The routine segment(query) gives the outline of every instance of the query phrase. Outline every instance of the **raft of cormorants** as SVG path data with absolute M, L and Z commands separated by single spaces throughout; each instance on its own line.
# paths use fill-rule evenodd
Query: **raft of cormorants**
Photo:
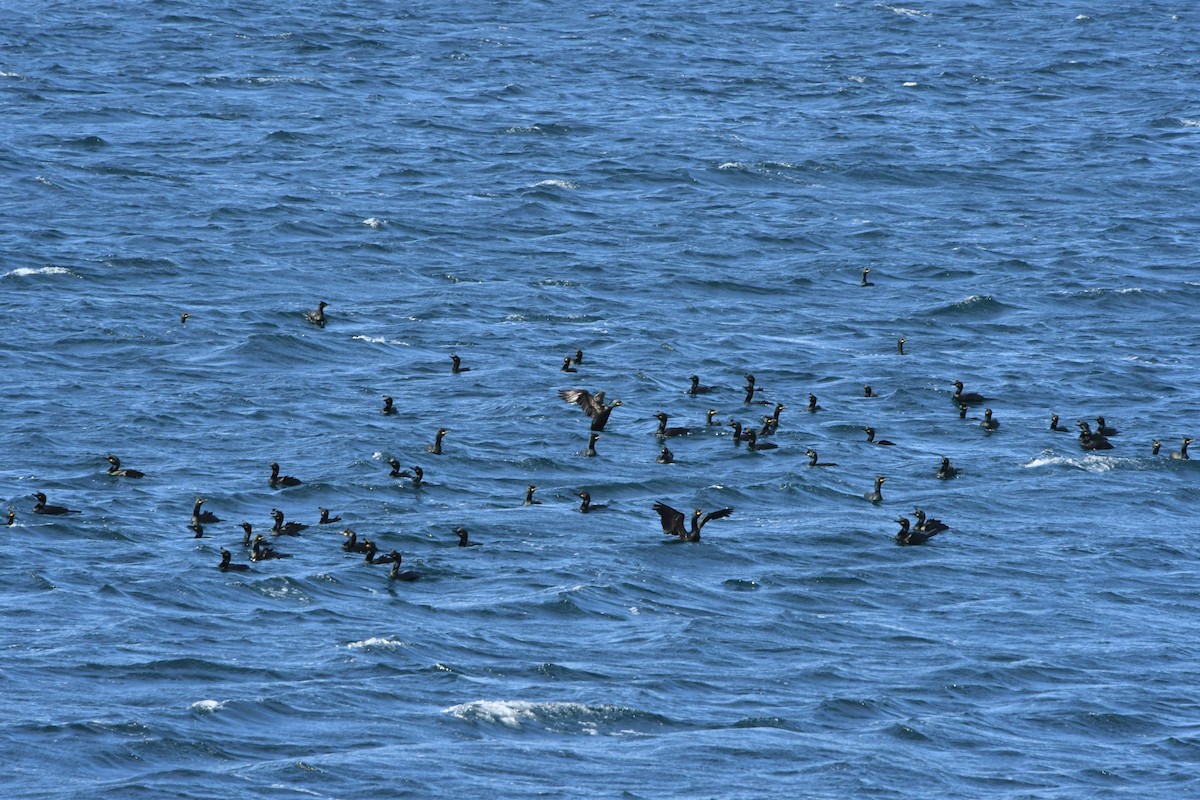
M 739 420 L 728 420 L 735 447 L 745 442 L 750 451 L 784 450 L 768 439 L 779 429 L 785 404 L 756 398 L 763 390 L 752 373 L 746 373 L 743 405 L 765 404 L 774 406 L 773 414 L 762 416 L 762 428 L 746 426 Z M 571 387 L 558 390 L 559 398 L 580 408 L 589 419 L 588 446 L 580 455 L 597 457 L 596 444 L 615 410 L 623 405 L 621 399 L 606 401 L 605 391 Z M 693 509 L 689 528 L 684 513 L 659 500 L 650 507 L 658 515 L 663 533 L 676 541 L 698 543 L 703 528 L 709 522 L 732 516 L 734 508 L 727 507 L 708 512 Z M 389 580 L 412 581 L 422 577 L 419 571 L 401 569 L 402 554 L 394 548 L 383 556 L 374 540 L 360 539 L 351 528 L 342 530 L 344 552 L 364 555 L 364 564 L 390 564 Z M 673 464 L 676 455 L 661 443 L 669 437 L 682 440 L 700 431 L 722 435 L 722 426 L 715 419 L 718 409 L 708 408 L 702 428 L 668 427 L 669 414 L 661 410 L 651 415 L 659 422 L 653 434 L 661 449 L 656 461 L 660 464 Z M 904 515 L 895 519 L 901 526 L 893 541 L 902 546 L 923 544 L 952 526 L 914 509 L 915 525 Z M 1114 449 L 1108 438 L 1119 434 L 1101 415 L 1094 430 L 1086 420 L 1078 420 L 1080 450 L 1087 452 Z M 251 522 L 241 522 L 244 533 L 241 543 L 251 563 L 290 558 L 290 554 L 276 550 L 266 537 L 254 534 Z M 205 527 L 222 522 L 216 514 L 202 508 L 207 499 L 196 496 L 188 526 L 197 538 L 205 537 Z M 969 407 L 991 401 L 981 393 L 965 391 L 962 380 L 946 382 L 955 389 L 949 397 L 964 419 Z M 300 536 L 310 525 L 286 519 L 282 510 L 272 509 L 271 537 Z M 31 513 L 53 517 L 82 513 L 78 510 L 48 503 L 46 494 L 37 491 Z M 390 477 L 410 479 L 413 489 L 421 489 L 425 475 L 420 465 L 404 471 L 396 458 L 389 456 Z M 302 485 L 301 479 L 282 474 L 278 462 L 269 463 L 268 488 L 281 489 Z M 117 455 L 109 454 L 107 475 L 123 478 L 145 478 L 144 472 L 123 467 Z M 223 572 L 248 572 L 252 566 L 233 562 L 231 550 L 221 546 L 218 568 Z M 692 397 L 717 393 L 720 387 L 701 384 L 699 375 L 692 374 L 684 394 Z M 876 506 L 885 502 L 882 490 L 887 475 L 876 475 L 872 489 L 862 496 Z M 577 510 L 586 514 L 608 508 L 606 504 L 593 504 L 590 492 L 582 489 L 573 493 L 582 501 Z M 958 477 L 961 471 L 943 456 L 934 475 L 942 481 Z M 561 372 L 576 373 L 583 362 L 583 350 L 577 349 L 574 355 L 564 356 Z M 306 321 L 324 329 L 327 303 L 322 300 L 314 311 L 305 312 Z M 441 427 L 425 450 L 432 455 L 441 455 L 447 428 Z M 985 409 L 980 425 L 989 434 L 1001 427 L 991 408 Z M 873 426 L 861 426 L 870 445 L 896 447 L 893 441 L 877 438 Z M 807 467 L 837 467 L 837 463 L 820 461 L 816 449 L 806 448 Z M 460 547 L 476 547 L 481 543 L 470 540 L 465 526 L 452 529 Z M 1189 460 L 1190 437 L 1182 437 L 1179 450 L 1170 453 L 1170 460 Z M 342 521 L 325 507 L 319 507 L 318 526 Z M 528 484 L 522 505 L 543 505 L 534 495 L 537 486 Z M 453 375 L 469 371 L 457 354 L 450 354 Z M 822 411 L 815 394 L 809 393 L 805 409 L 810 412 Z M 1053 413 L 1049 428 L 1052 433 L 1069 432 Z M 383 415 L 396 414 L 392 397 L 384 396 Z M 7 526 L 14 526 L 17 513 L 12 507 L 7 512 Z M 863 385 L 863 398 L 878 396 L 869 385 Z M 867 280 L 870 269 L 862 269 L 862 287 L 875 285 Z M 898 338 L 897 352 L 903 356 L 906 337 Z M 1159 455 L 1160 440 L 1153 440 L 1151 455 Z M 181 324 L 192 315 L 180 314 Z

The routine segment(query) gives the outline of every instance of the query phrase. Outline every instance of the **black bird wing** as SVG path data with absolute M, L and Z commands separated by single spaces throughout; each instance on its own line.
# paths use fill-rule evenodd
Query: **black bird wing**
M 660 516 L 664 534 L 673 535 L 680 537 L 685 537 L 688 535 L 685 527 L 685 515 L 681 512 L 661 502 L 655 502 L 653 508 Z
M 702 529 L 705 524 L 712 520 L 718 519 L 730 516 L 733 512 L 733 507 L 727 507 L 712 512 L 702 517 L 698 524 L 698 530 Z
M 583 389 L 566 389 L 559 391 L 559 396 L 566 402 L 579 405 L 587 416 L 591 417 L 603 409 L 603 405 L 600 399 L 604 393 L 601 392 L 594 395 Z

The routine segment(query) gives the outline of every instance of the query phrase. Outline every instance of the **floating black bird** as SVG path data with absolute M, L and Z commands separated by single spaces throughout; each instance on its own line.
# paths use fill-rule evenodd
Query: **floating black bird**
M 837 464 L 832 462 L 818 462 L 818 452 L 811 448 L 806 450 L 806 455 L 809 459 L 808 466 L 813 467 L 830 467 L 837 466 Z
M 1097 416 L 1095 419 L 1097 423 L 1096 433 L 1105 436 L 1111 436 L 1116 435 L 1119 433 L 1117 429 L 1106 425 L 1105 418 L 1102 416 Z
M 864 391 L 864 397 L 869 398 L 873 397 L 873 388 L 869 385 L 864 385 L 863 389 Z
M 760 451 L 773 449 L 777 449 L 779 446 L 771 442 L 758 442 L 758 435 L 756 431 L 750 430 L 745 435 L 748 449 L 754 451 Z
M 897 350 L 899 355 L 905 355 L 904 346 L 907 340 L 906 338 L 900 337 L 897 342 Z
M 252 526 L 249 522 L 243 521 L 240 525 L 244 531 L 244 537 L 241 545 L 245 548 L 251 547 Z
M 370 564 L 385 564 L 394 562 L 397 553 L 393 549 L 389 554 L 382 556 L 378 556 L 378 547 L 370 539 L 364 542 L 366 548 L 364 562 Z
M 874 484 L 874 489 L 870 492 L 864 494 L 863 497 L 873 503 L 879 503 L 883 500 L 881 489 L 883 483 L 888 479 L 884 476 L 876 476 Z
M 13 526 L 15 523 L 15 510 L 10 508 L 7 512 L 6 519 L 6 526 Z
M 908 519 L 904 517 L 900 517 L 896 520 L 902 525 L 900 531 L 896 534 L 895 539 L 896 543 L 901 546 L 918 545 L 925 543 L 931 538 L 936 535 L 940 531 L 927 532 L 910 529 L 910 523 Z
M 733 441 L 737 447 L 743 439 L 743 425 L 738 421 L 734 420 L 730 420 L 728 424 L 733 430 Z
M 895 443 L 889 440 L 884 439 L 880 440 L 875 440 L 875 430 L 870 426 L 862 428 L 867 436 L 867 442 L 873 444 L 881 446 L 895 446 Z
M 186 312 L 180 314 L 180 324 L 186 324 L 189 317 L 190 319 L 191 314 Z
M 687 393 L 691 395 L 706 394 L 712 392 L 713 388 L 710 386 L 705 386 L 700 384 L 700 380 L 697 375 L 693 375 L 690 377 L 691 385 Z
M 395 478 L 403 477 L 405 474 L 401 469 L 400 463 L 398 461 L 395 457 L 389 457 L 387 462 L 391 469 L 389 476 Z
M 1059 416 L 1056 414 L 1052 414 L 1049 429 L 1055 432 L 1069 432 L 1069 429 L 1059 424 Z
M 392 566 L 389 572 L 389 580 L 415 581 L 421 577 L 421 573 L 411 570 L 400 570 L 402 558 L 398 551 L 393 550 L 390 555 L 392 556 Z
M 699 542 L 702 527 L 710 521 L 726 517 L 733 513 L 733 508 L 729 507 L 714 511 L 702 517 L 702 511 L 698 509 L 693 511 L 690 531 L 685 529 L 685 517 L 683 513 L 660 502 L 655 502 L 653 508 L 660 516 L 663 532 L 667 535 L 672 535 L 683 541 Z
M 459 526 L 453 531 L 459 538 L 458 547 L 467 547 L 480 546 L 480 543 L 470 541 L 468 531 L 465 527 Z
M 283 487 L 291 487 L 299 485 L 302 483 L 299 479 L 286 475 L 279 475 L 280 468 L 277 462 L 271 462 L 270 467 L 271 471 L 271 475 L 268 482 L 270 486 L 274 488 Z
M 470 368 L 461 366 L 461 359 L 456 353 L 450 356 L 452 363 L 452 374 L 457 374 L 463 372 L 470 371 Z
M 988 431 L 996 431 L 1000 426 L 1000 422 L 994 418 L 992 409 L 988 408 L 985 409 L 984 418 L 979 425 Z
M 943 480 L 955 478 L 958 474 L 958 470 L 951 463 L 948 457 L 942 457 L 941 462 L 936 474 L 936 477 Z
M 346 539 L 341 548 L 346 552 L 364 553 L 368 552 L 369 548 L 367 543 L 358 541 L 356 532 L 348 528 L 341 532 Z
M 689 428 L 683 427 L 667 427 L 668 415 L 663 412 L 659 412 L 654 415 L 660 421 L 655 435 L 660 438 L 675 437 L 687 435 L 691 432 Z
M 440 428 L 437 432 L 434 442 L 426 446 L 427 453 L 428 452 L 435 455 L 442 455 L 442 441 L 445 435 L 449 432 L 448 429 Z
M 868 280 L 868 276 L 871 271 L 870 268 L 863 268 L 862 271 L 860 286 L 865 287 L 870 287 L 876 285 Z
M 261 534 L 255 537 L 252 547 L 251 560 L 256 561 L 291 558 L 290 554 L 281 553 L 273 549 Z
M 589 439 L 587 447 L 581 454 L 587 457 L 593 457 L 597 455 L 597 452 L 595 447 L 596 443 L 600 437 L 600 434 L 593 432 L 589 434 Z
M 986 402 L 989 398 L 974 392 L 963 392 L 964 385 L 960 380 L 956 380 L 952 383 L 956 388 L 951 400 L 960 406 L 967 405 L 974 405 Z
M 326 316 L 323 310 L 329 305 L 324 301 L 320 301 L 316 310 L 306 312 L 306 318 L 308 322 L 319 327 L 324 327 L 326 322 Z
M 318 525 L 331 524 L 339 522 L 343 519 L 339 516 L 335 517 L 330 517 L 330 513 L 328 509 L 323 507 L 319 507 L 319 516 Z
M 106 458 L 110 465 L 107 473 L 112 476 L 132 478 L 144 478 L 144 473 L 138 470 L 121 468 L 119 457 L 110 454 Z
M 271 530 L 272 535 L 281 535 L 298 536 L 302 530 L 307 529 L 308 525 L 295 522 L 284 522 L 284 515 L 279 509 L 272 509 L 271 514 L 274 520 Z
M 564 356 L 563 362 L 561 367 L 561 371 L 569 373 L 574 373 L 578 371 L 572 366 L 572 360 L 570 355 Z
M 423 469 L 419 466 L 413 465 L 411 474 L 409 471 L 401 471 L 397 477 L 401 477 L 410 478 L 413 488 L 419 488 L 423 482 Z
M 665 446 L 661 448 L 661 454 L 657 457 L 656 462 L 662 464 L 670 464 L 674 462 L 673 453 Z
M 202 511 L 201 506 L 206 500 L 198 496 L 195 501 L 191 521 L 192 525 L 196 525 L 212 523 L 216 523 L 221 521 L 216 515 L 208 511 Z
M 941 521 L 933 518 L 927 518 L 925 512 L 919 508 L 915 508 L 914 513 L 917 519 L 915 530 L 926 533 L 933 534 L 949 529 L 949 526 Z
M 772 414 L 768 416 L 763 417 L 764 422 L 763 435 L 773 435 L 777 430 L 779 425 L 781 412 L 786 408 L 782 403 L 777 403 Z
M 523 504 L 526 505 L 532 505 L 541 504 L 541 500 L 536 500 L 533 495 L 537 487 L 534 485 L 528 485 Z
M 603 430 L 613 410 L 622 404 L 620 400 L 616 400 L 609 404 L 604 403 L 604 391 L 598 392 L 593 395 L 582 389 L 567 389 L 559 391 L 559 396 L 568 403 L 579 405 L 588 417 L 592 419 L 590 430 L 599 432 Z
M 1152 455 L 1158 456 L 1161 446 L 1161 441 L 1156 439 L 1152 441 Z
M 1193 439 L 1185 437 L 1182 441 L 1181 447 L 1179 451 L 1173 451 L 1170 455 L 1170 459 L 1181 460 L 1190 460 L 1190 457 L 1187 451 L 1188 445 L 1192 443 Z
M 397 413 L 397 411 L 394 407 L 394 402 L 392 397 L 388 396 L 383 396 L 383 402 L 384 404 L 380 412 L 385 415 L 392 415 Z
M 811 413 L 821 410 L 821 406 L 818 404 L 817 397 L 813 394 L 810 393 L 806 410 Z
M 577 494 L 581 499 L 581 504 L 578 511 L 582 513 L 588 513 L 605 509 L 609 506 L 605 504 L 592 504 L 591 497 L 587 491 L 582 491 Z
M 1081 448 L 1086 451 L 1106 450 L 1114 448 L 1106 437 L 1092 432 L 1089 424 L 1085 420 L 1080 420 L 1076 423 L 1080 429 L 1079 440 Z
M 720 424 L 713 419 L 718 410 L 715 409 L 708 409 L 706 412 L 705 423 L 707 427 L 716 426 Z
M 62 506 L 52 505 L 47 505 L 47 496 L 43 493 L 40 492 L 32 494 L 38 501 L 32 509 L 33 513 L 44 515 L 54 515 L 77 514 L 82 512 Z
M 223 572 L 232 571 L 244 572 L 250 569 L 249 565 L 245 564 L 235 564 L 231 562 L 231 553 L 224 548 L 220 548 L 221 557 L 221 561 L 218 568 Z
M 578 365 L 582 363 L 583 359 L 583 351 L 578 348 L 572 360 L 573 364 Z

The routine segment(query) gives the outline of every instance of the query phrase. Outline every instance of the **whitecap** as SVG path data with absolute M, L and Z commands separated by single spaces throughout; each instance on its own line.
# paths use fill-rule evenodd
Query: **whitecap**
M 1187 127 L 1200 127 L 1200 120 L 1194 120 L 1184 118 L 1180 120 L 1181 124 Z
M 226 702 L 209 699 L 194 702 L 189 706 L 189 710 L 199 713 L 208 714 L 214 713 L 224 707 Z
M 1091 454 L 1083 456 L 1061 456 L 1043 455 L 1032 459 L 1022 466 L 1026 468 L 1037 468 L 1047 466 L 1067 466 L 1089 472 L 1104 472 L 1114 469 L 1119 464 L 1119 459 Z
M 569 181 L 557 179 L 549 179 L 538 182 L 535 186 L 538 187 L 548 187 L 564 189 L 576 189 L 578 188 L 577 184 Z
M 916 9 L 902 7 L 883 5 L 883 7 L 899 15 L 915 17 L 928 17 L 932 15 L 928 12 L 923 11 Z
M 743 163 L 739 162 L 726 162 L 719 165 L 718 170 L 733 169 L 746 169 L 747 165 Z
M 368 217 L 362 221 L 362 224 L 373 229 L 378 229 L 386 225 L 388 221 L 375 217 Z
M 524 723 L 538 721 L 545 713 L 579 715 L 586 714 L 589 710 L 587 706 L 576 703 L 560 702 L 538 703 L 526 701 L 473 701 L 446 708 L 443 712 L 464 720 L 499 724 L 511 728 L 518 728 Z
M 902 84 L 905 87 L 911 88 L 919 86 L 919 83 L 914 81 L 907 81 Z
M 401 647 L 406 644 L 402 640 L 383 637 L 372 637 L 368 639 L 349 643 L 345 645 L 347 649 L 359 649 L 373 647 Z
M 12 276 L 19 277 L 26 277 L 36 275 L 49 275 L 72 274 L 70 270 L 62 267 L 53 267 L 31 268 L 17 268 L 5 274 L 4 277 L 8 277 Z

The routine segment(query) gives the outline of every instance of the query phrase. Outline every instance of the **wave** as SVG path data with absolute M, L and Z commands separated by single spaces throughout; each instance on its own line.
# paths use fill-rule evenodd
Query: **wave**
M 75 275 L 72 271 L 64 267 L 50 266 L 52 267 L 30 268 L 18 268 L 8 272 L 3 275 L 4 278 L 13 277 L 28 277 L 38 275 Z
M 573 702 L 546 702 L 479 700 L 448 707 L 443 712 L 465 722 L 483 726 L 495 726 L 516 731 L 535 731 L 571 735 L 622 735 L 655 733 L 679 724 L 663 716 L 618 705 L 590 705 Z

